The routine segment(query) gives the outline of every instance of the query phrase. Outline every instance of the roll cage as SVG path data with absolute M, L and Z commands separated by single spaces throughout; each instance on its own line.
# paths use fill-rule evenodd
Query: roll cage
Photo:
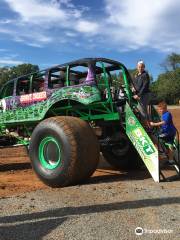
M 112 84 L 111 80 L 110 71 L 122 70 L 123 79 L 125 86 L 126 92 L 130 101 L 131 95 L 130 84 L 132 83 L 131 78 L 128 71 L 124 65 L 120 62 L 105 58 L 85 58 L 81 59 L 63 64 L 54 66 L 50 68 L 19 77 L 9 81 L 3 85 L 0 91 L 0 99 L 11 96 L 14 96 L 36 92 L 40 91 L 37 86 L 40 82 L 43 87 L 42 91 L 45 91 L 49 89 L 53 89 L 53 83 L 55 87 L 54 88 L 61 87 L 66 87 L 76 85 L 83 84 L 88 72 L 88 68 L 93 65 L 96 77 L 96 84 L 101 90 L 103 87 L 106 88 L 110 97 L 110 88 Z M 101 74 L 103 74 L 103 79 L 97 77 Z M 58 72 L 62 72 L 58 78 Z M 11 88 L 13 84 L 13 89 Z

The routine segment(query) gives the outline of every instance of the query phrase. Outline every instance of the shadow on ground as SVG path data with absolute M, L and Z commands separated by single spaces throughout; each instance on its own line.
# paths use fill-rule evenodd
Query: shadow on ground
M 91 184 L 96 183 L 94 184 L 105 182 L 111 182 L 131 180 L 141 180 L 145 179 L 150 178 L 150 175 L 146 169 L 140 170 L 134 169 L 136 170 L 124 171 L 119 171 L 114 169 L 110 166 L 106 164 L 104 166 L 103 164 L 96 170 L 96 174 L 87 180 L 82 182 L 82 184 Z M 23 162 L 21 163 L 16 163 L 0 164 L 0 172 L 12 171 L 21 170 L 31 169 L 32 168 L 30 162 Z M 19 172 L 16 174 L 20 174 Z
M 10 240 L 8 239 L 14 240 L 18 239 L 19 240 L 32 240 L 36 239 L 40 240 L 41 239 L 59 226 L 64 222 L 69 219 L 84 214 L 100 213 L 104 212 L 113 211 L 117 211 L 129 209 L 134 209 L 150 207 L 156 207 L 164 205 L 176 204 L 180 204 L 180 198 L 176 197 L 172 197 L 168 198 L 144 199 L 143 200 L 129 201 L 113 203 L 93 205 L 77 207 L 65 207 L 47 211 L 28 214 L 0 217 L 0 233 L 1 239 L 6 240 Z
M 32 168 L 30 163 L 28 162 L 24 163 L 18 163 L 2 164 L 0 166 L 0 172 L 4 172 L 14 170 L 14 171 L 17 170 L 21 170 L 30 169 Z

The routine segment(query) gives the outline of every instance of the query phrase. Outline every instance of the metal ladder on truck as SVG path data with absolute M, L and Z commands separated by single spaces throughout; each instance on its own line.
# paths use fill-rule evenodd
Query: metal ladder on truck
M 166 162 L 165 161 L 165 165 L 160 166 L 159 168 L 160 180 L 165 181 L 169 181 L 174 180 L 178 178 L 180 178 L 180 154 L 179 137 L 179 133 L 177 129 L 176 130 L 176 137 L 173 143 L 174 144 L 170 144 L 165 142 L 160 138 L 158 136 L 158 147 L 160 154 L 164 154 Z M 169 147 L 173 149 L 174 154 L 173 155 L 173 159 L 169 159 L 169 157 L 167 153 L 167 151 Z M 176 174 L 172 175 L 167 174 L 167 169 L 171 172 L 176 172 Z M 167 162 L 169 164 L 166 164 Z
M 154 180 L 156 182 L 173 180 L 180 177 L 180 171 L 179 173 L 180 165 L 179 140 L 179 134 L 177 130 L 177 138 L 176 143 L 175 141 L 173 145 L 174 151 L 174 161 L 171 165 L 167 166 L 169 171 L 169 167 L 173 172 L 173 176 L 168 176 L 166 167 L 162 166 L 161 164 L 160 155 L 164 154 L 168 163 L 167 147 L 166 143 L 161 140 L 156 133 L 152 132 L 148 133 L 141 123 L 137 115 L 134 111 L 132 106 L 130 106 L 128 102 L 126 102 L 125 111 L 126 133 L 129 138 L 139 154 L 144 163 Z

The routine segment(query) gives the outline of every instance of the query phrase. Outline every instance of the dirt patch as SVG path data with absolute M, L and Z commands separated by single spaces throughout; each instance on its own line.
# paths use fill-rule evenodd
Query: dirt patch
M 5 148 L 0 150 L 0 196 L 7 196 L 24 192 L 32 191 L 38 189 L 46 188 L 46 187 L 37 177 L 34 173 L 31 168 L 30 161 L 27 155 L 26 150 L 24 147 L 17 147 L 15 148 Z
M 3 197 L 18 194 L 20 193 L 33 191 L 39 189 L 48 189 L 48 187 L 41 182 L 34 173 L 31 168 L 30 161 L 27 155 L 25 147 L 17 147 L 15 148 L 8 148 L 0 149 L 0 197 Z M 127 175 L 127 173 L 121 173 L 112 169 L 109 165 L 102 161 L 99 167 L 96 171 L 91 178 L 91 182 L 99 180 L 108 181 L 119 179 L 118 181 L 124 180 L 128 177 L 136 178 L 137 173 L 129 173 L 127 177 Z M 179 132 L 180 132 L 180 109 L 172 109 L 170 110 L 173 115 L 174 122 Z M 146 172 L 138 173 L 139 177 L 150 177 Z
M 174 123 L 179 132 L 180 132 L 180 108 L 176 109 L 171 109 L 170 112 L 172 113 L 173 117 Z

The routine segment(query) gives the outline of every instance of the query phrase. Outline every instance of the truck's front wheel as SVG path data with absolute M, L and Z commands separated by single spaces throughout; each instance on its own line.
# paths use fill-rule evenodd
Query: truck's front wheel
M 98 142 L 95 135 L 89 125 L 84 121 L 80 119 L 72 117 L 54 117 L 45 120 L 38 124 L 33 133 L 31 139 L 30 147 L 29 152 L 33 169 L 43 182 L 53 187 L 67 186 L 67 185 L 79 183 L 80 182 L 91 175 L 95 170 L 97 166 L 99 158 L 99 149 Z

